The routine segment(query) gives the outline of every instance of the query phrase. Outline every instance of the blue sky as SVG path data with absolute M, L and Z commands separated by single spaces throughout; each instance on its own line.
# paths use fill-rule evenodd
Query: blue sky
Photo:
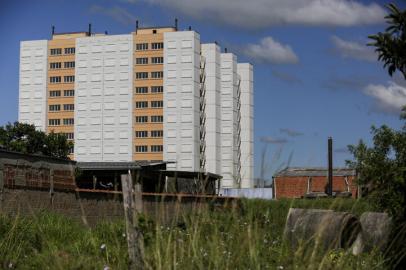
M 0 85 L 1 89 L 0 110 L 0 125 L 17 120 L 18 94 L 19 42 L 23 40 L 49 39 L 52 25 L 56 25 L 56 32 L 85 31 L 88 23 L 92 23 L 94 31 L 114 34 L 131 33 L 135 28 L 135 20 L 139 20 L 141 26 L 162 25 L 172 25 L 175 17 L 179 18 L 180 29 L 190 26 L 201 34 L 202 43 L 217 41 L 220 45 L 237 54 L 239 63 L 248 61 L 254 64 L 255 80 L 255 158 L 256 176 L 259 175 L 262 152 L 267 149 L 265 176 L 270 178 L 274 170 L 288 164 L 292 166 L 325 166 L 327 157 L 327 137 L 332 136 L 334 140 L 334 166 L 343 166 L 345 160 L 352 157 L 344 150 L 348 144 L 354 144 L 361 138 L 370 142 L 370 126 L 385 124 L 398 129 L 403 123 L 399 120 L 400 104 L 406 104 L 406 82 L 399 76 L 393 78 L 389 77 L 371 48 L 365 46 L 368 35 L 384 30 L 385 1 L 307 0 L 205 0 L 96 0 L 12 1 L 2 0 L 0 4 L 0 31 L 2 35 L 0 46 Z M 397 3 L 404 8 L 404 3 Z

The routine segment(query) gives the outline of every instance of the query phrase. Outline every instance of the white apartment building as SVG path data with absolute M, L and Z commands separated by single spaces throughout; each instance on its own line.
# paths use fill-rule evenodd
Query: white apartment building
M 19 122 L 34 124 L 39 130 L 62 133 L 75 143 L 71 159 L 89 162 L 111 162 L 141 160 L 170 162 L 166 165 L 168 170 L 215 173 L 222 176 L 221 188 L 249 188 L 254 186 L 253 165 L 253 66 L 248 63 L 238 63 L 236 54 L 223 52 L 216 43 L 200 44 L 200 34 L 192 30 L 180 31 L 175 27 L 137 28 L 135 32 L 123 35 L 92 34 L 90 30 L 86 32 L 53 34 L 51 40 L 21 41 L 20 51 Z

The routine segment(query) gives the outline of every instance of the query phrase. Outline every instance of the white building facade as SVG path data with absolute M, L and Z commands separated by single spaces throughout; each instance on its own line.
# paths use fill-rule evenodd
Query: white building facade
M 163 93 L 163 134 L 162 161 L 168 161 L 167 170 L 215 173 L 222 176 L 221 188 L 253 188 L 253 69 L 250 63 L 238 63 L 237 56 L 231 53 L 222 53 L 220 47 L 215 43 L 201 44 L 199 32 L 191 31 L 179 31 L 173 29 L 163 34 L 163 51 L 162 75 Z M 74 101 L 74 159 L 78 161 L 132 161 L 137 155 L 134 143 L 138 142 L 133 128 L 139 125 L 149 124 L 135 122 L 135 74 L 149 69 L 135 63 L 138 53 L 136 48 L 142 47 L 148 49 L 152 47 L 156 50 L 156 45 L 138 45 L 133 33 L 126 35 L 86 35 L 75 38 Z M 34 124 L 38 129 L 46 131 L 48 127 L 50 91 L 47 86 L 50 61 L 48 43 L 46 41 L 21 41 L 20 61 L 19 121 Z M 148 28 L 152 33 L 156 33 L 160 29 Z

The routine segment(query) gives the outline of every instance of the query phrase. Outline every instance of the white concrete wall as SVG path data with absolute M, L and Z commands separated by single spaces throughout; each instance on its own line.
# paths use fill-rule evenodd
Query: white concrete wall
M 211 43 L 213 44 L 203 44 L 201 49 L 202 55 L 205 59 L 205 73 L 206 77 L 205 81 L 206 93 L 205 95 L 206 99 L 206 152 L 205 150 L 206 158 L 206 171 L 212 173 L 221 174 L 221 158 L 220 135 L 220 85 L 221 81 L 220 74 L 220 48 L 217 44 Z
M 237 71 L 240 76 L 241 81 L 240 85 L 241 97 L 240 99 L 241 105 L 240 113 L 241 111 L 241 188 L 254 188 L 254 149 L 253 145 L 254 141 L 253 134 L 254 111 L 253 106 L 254 106 L 253 91 L 253 66 L 248 63 L 237 63 Z
M 132 102 L 133 96 L 133 35 L 120 35 L 85 37 L 76 39 L 75 98 L 75 160 L 80 161 L 131 161 L 133 152 L 133 121 L 132 116 L 133 106 Z
M 237 72 L 237 57 L 231 53 L 221 53 L 221 89 L 220 87 L 221 94 L 220 102 L 221 124 L 221 174 L 223 177 L 221 184 L 222 188 L 238 187 L 237 179 L 238 177 L 237 164 L 238 164 L 237 155 L 236 139 L 237 133 L 237 85 L 238 81 Z
M 193 31 L 182 31 L 180 32 L 170 32 L 164 33 L 164 151 L 163 156 L 165 161 L 175 161 L 176 163 L 167 165 L 167 169 L 186 171 L 199 171 L 199 156 L 200 152 L 199 147 L 199 110 L 200 60 L 200 35 Z
M 20 58 L 19 81 L 19 100 L 18 121 L 23 123 L 34 124 L 38 130 L 46 131 L 47 123 L 47 70 L 48 40 L 39 40 L 37 41 L 22 41 L 20 44 Z

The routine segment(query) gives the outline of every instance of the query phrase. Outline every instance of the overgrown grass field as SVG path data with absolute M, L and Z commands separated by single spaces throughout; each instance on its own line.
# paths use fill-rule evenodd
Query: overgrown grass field
M 321 200 L 283 200 L 275 201 L 253 200 L 243 200 L 240 208 L 221 209 L 208 206 L 197 209 L 170 225 L 159 224 L 145 217 L 141 218 L 140 223 L 144 236 L 146 265 L 148 269 L 369 269 L 385 269 L 385 260 L 379 252 L 354 256 L 344 250 L 333 250 L 324 254 L 302 249 L 292 250 L 283 242 L 283 232 L 289 207 L 328 209 L 351 212 L 357 215 L 372 210 L 370 205 L 364 202 L 350 199 L 323 199 Z M 93 228 L 88 228 L 65 217 L 49 213 L 39 213 L 33 217 L 12 217 L 0 216 L 0 267 L 8 269 L 127 269 L 127 247 L 124 222 L 102 223 Z

